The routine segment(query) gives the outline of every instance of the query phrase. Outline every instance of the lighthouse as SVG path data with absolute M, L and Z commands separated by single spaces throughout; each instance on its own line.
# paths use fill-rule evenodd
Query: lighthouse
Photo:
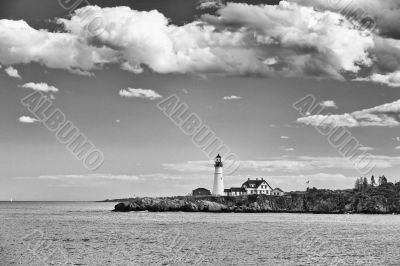
M 223 196 L 224 194 L 223 174 L 223 169 L 222 171 L 223 165 L 223 164 L 221 160 L 221 156 L 218 154 L 215 159 L 215 165 L 214 163 L 215 171 L 214 176 L 213 195 L 219 196 Z

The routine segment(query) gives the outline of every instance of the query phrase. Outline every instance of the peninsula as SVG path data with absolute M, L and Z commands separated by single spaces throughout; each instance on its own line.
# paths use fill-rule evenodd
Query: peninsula
M 301 192 L 288 192 L 284 196 L 262 195 L 226 196 L 184 196 L 170 197 L 148 198 L 150 197 L 112 200 L 107 201 L 111 201 L 120 202 L 115 207 L 114 211 L 120 212 L 137 211 L 162 212 L 172 212 L 176 211 L 189 212 L 233 212 L 237 213 L 258 212 L 277 212 L 300 213 L 324 213 L 329 214 L 352 213 L 377 214 L 385 214 L 400 213 L 400 182 L 395 184 L 391 183 L 385 183 L 378 186 L 369 185 L 347 190 L 319 190 L 314 188 Z

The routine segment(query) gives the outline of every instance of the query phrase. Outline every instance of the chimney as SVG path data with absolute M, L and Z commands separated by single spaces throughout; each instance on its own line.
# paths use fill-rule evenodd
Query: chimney
M 250 178 L 248 178 L 248 181 L 250 181 Z
M 255 179 L 258 181 L 258 178 Z

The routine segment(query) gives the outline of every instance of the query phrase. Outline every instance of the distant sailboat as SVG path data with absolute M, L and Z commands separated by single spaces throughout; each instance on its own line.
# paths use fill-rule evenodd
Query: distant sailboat
M 13 198 L 11 198 L 10 200 L 11 204 L 13 202 Z

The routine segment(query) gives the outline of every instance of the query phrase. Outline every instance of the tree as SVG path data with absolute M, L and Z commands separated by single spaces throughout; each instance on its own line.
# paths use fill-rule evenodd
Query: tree
M 362 191 L 366 191 L 368 188 L 368 181 L 366 177 L 364 177 L 362 183 Z
M 355 184 L 355 190 L 359 191 L 360 189 L 360 180 L 361 179 L 357 178 Z
M 368 182 L 366 178 L 361 177 L 357 179 L 355 183 L 355 190 L 359 191 L 363 191 L 367 188 L 368 184 Z M 366 185 L 365 183 L 366 181 Z
M 383 174 L 382 179 L 382 185 L 388 184 L 387 183 L 387 179 Z
M 375 179 L 373 174 L 371 177 L 371 185 L 372 187 L 376 186 L 376 184 Z
M 383 175 L 381 176 L 379 176 L 379 181 L 378 182 L 379 186 L 384 185 L 386 185 L 388 183 L 387 178 Z

